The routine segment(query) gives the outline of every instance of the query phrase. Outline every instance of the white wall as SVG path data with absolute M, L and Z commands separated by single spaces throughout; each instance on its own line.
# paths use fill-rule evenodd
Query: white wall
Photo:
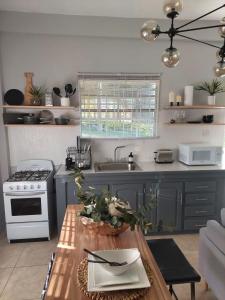
M 30 71 L 35 73 L 34 84 L 44 84 L 51 88 L 56 85 L 62 85 L 67 81 L 76 81 L 77 72 L 131 72 L 162 73 L 162 78 L 160 107 L 167 105 L 168 93 L 172 89 L 179 93 L 183 93 L 183 87 L 188 84 L 194 84 L 202 80 L 213 79 L 212 67 L 216 64 L 215 49 L 190 42 L 180 40 L 176 42 L 176 47 L 181 51 L 181 58 L 180 65 L 174 69 L 165 69 L 160 62 L 161 53 L 168 47 L 168 42 L 161 40 L 151 44 L 132 38 L 117 38 L 78 36 L 68 36 L 62 35 L 3 32 L 1 36 L 1 49 L 3 80 L 4 92 L 11 88 L 18 88 L 23 90 L 24 86 L 23 72 Z M 97 140 L 93 142 L 95 160 L 102 160 L 113 157 L 113 148 L 119 144 L 128 144 L 131 145 L 120 154 L 125 156 L 130 150 L 134 150 L 140 160 L 152 160 L 154 151 L 159 147 L 171 147 L 176 148 L 180 142 L 197 141 L 210 141 L 217 144 L 223 144 L 224 134 L 224 126 L 185 126 L 169 127 L 164 124 L 171 117 L 170 113 L 161 109 L 159 117 L 159 138 L 152 140 L 135 140 L 127 141 L 111 140 L 103 141 Z M 50 128 L 12 128 L 8 129 L 10 153 L 10 165 L 15 166 L 19 160 L 30 158 L 50 158 L 57 164 L 64 162 L 66 146 L 75 145 L 76 135 L 79 131 L 79 126 L 75 128 L 62 128 L 58 129 Z M 196 94 L 195 101 L 206 102 L 206 98 Z M 222 112 L 217 112 L 216 120 L 225 120 Z M 218 103 L 225 105 L 224 95 L 220 95 Z M 202 115 L 209 112 L 201 111 L 196 113 Z

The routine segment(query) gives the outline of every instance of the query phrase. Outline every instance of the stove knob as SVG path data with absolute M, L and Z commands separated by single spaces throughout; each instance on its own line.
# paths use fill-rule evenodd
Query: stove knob
M 12 190 L 13 190 L 13 186 L 9 186 L 9 189 Z
M 17 190 L 21 189 L 20 188 L 19 184 L 17 187 Z
M 30 188 L 33 189 L 34 189 L 34 185 L 31 185 Z
M 38 183 L 37 188 L 40 189 L 41 187 L 40 183 L 39 185 Z
M 28 186 L 24 185 L 24 190 L 28 188 L 26 187 Z

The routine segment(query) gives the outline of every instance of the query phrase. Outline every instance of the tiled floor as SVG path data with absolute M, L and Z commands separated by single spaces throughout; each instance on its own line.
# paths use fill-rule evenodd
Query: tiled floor
M 52 252 L 56 249 L 57 240 L 53 239 L 52 241 L 20 243 L 8 244 L 7 240 L 3 237 L 0 237 L 0 300 L 36 300 L 40 299 L 40 294 L 42 290 L 47 272 L 48 264 Z
M 43 286 L 47 271 L 47 263 L 49 262 L 51 254 L 54 250 L 56 246 L 57 240 L 55 239 L 49 242 L 44 242 L 8 244 L 6 239 L 0 236 L 0 300 L 36 300 L 40 299 L 40 293 Z M 177 235 L 173 237 L 192 265 L 198 270 L 198 235 Z M 216 300 L 211 291 L 205 291 L 203 281 L 196 285 L 197 300 Z M 179 300 L 190 300 L 190 289 L 189 285 L 180 285 L 175 287 Z M 151 237 L 154 238 L 163 238 L 161 237 Z

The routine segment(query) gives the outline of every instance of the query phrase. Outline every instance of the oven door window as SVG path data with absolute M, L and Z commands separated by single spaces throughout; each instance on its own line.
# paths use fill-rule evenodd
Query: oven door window
M 34 215 L 40 215 L 42 214 L 41 199 L 42 198 L 17 198 L 13 199 L 12 197 L 11 202 L 11 206 L 12 216 Z

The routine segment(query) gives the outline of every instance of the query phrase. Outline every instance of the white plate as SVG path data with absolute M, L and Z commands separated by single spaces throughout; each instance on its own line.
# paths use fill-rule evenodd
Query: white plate
M 150 283 L 147 276 L 145 269 L 142 262 L 141 258 L 139 258 L 129 271 L 123 274 L 118 276 L 114 276 L 105 271 L 99 264 L 93 263 L 88 263 L 88 286 L 87 288 L 89 292 L 113 291 L 116 290 L 124 290 L 133 289 L 146 288 L 150 287 Z M 102 287 L 98 285 L 100 278 L 105 278 L 105 283 L 111 281 L 109 285 L 103 286 L 104 282 L 102 280 L 101 283 Z M 134 280 L 135 276 L 137 276 L 139 280 L 135 282 L 130 282 L 129 280 Z M 125 282 L 121 284 L 116 284 L 121 276 L 121 281 Z M 88 259 L 92 259 L 92 255 L 88 255 Z M 127 276 L 125 275 L 130 274 Z
M 138 259 L 140 257 L 140 253 L 138 249 L 136 248 L 131 248 L 129 249 L 106 250 L 100 250 L 96 252 L 99 256 L 104 258 L 109 261 L 115 261 L 121 263 L 125 261 L 127 262 L 127 264 L 120 266 L 111 266 L 108 264 L 101 264 L 101 267 L 106 271 L 112 274 L 117 276 L 122 274 L 130 270 L 133 265 Z M 94 257 L 92 258 L 96 260 Z
M 139 282 L 139 278 L 137 274 L 133 272 L 126 272 L 118 276 L 114 276 L 108 272 L 103 269 L 103 271 L 102 272 L 99 268 L 99 271 L 94 272 L 94 283 L 95 287 L 99 287 L 112 286 L 119 285 L 130 284 Z

